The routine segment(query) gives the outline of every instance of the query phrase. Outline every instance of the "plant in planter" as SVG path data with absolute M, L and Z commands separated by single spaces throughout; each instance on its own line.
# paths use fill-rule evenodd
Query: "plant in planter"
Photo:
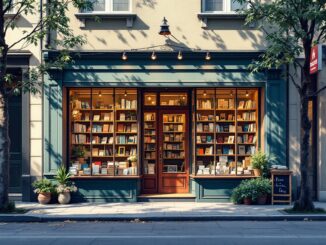
M 34 188 L 34 192 L 38 194 L 38 202 L 41 204 L 47 204 L 50 202 L 51 198 L 51 194 L 54 193 L 55 187 L 51 182 L 50 180 L 46 179 L 41 179 L 41 180 L 34 181 L 32 185 Z
M 58 194 L 58 202 L 61 204 L 67 204 L 70 202 L 71 198 L 71 192 L 76 192 L 77 190 L 77 186 L 76 188 L 75 183 L 70 181 L 70 177 L 71 177 L 70 173 L 68 173 L 66 167 L 63 165 L 58 168 L 57 173 L 55 177 L 58 183 L 58 185 L 56 188 L 56 190 Z
M 72 148 L 72 157 L 76 158 L 80 164 L 84 163 L 85 161 L 85 151 L 83 146 L 79 145 Z
M 250 180 L 245 180 L 241 182 L 240 185 L 233 190 L 231 198 L 232 201 L 237 204 L 241 204 L 243 203 L 247 205 L 249 205 L 252 203 L 253 195 L 253 190 L 251 186 Z
M 134 167 L 138 166 L 137 165 L 137 156 L 136 155 L 132 155 L 127 158 L 127 159 L 130 163 L 131 161 L 131 166 Z
M 275 157 L 268 155 L 262 151 L 260 150 L 259 149 L 256 153 L 251 156 L 251 165 L 253 169 L 255 177 L 256 176 L 266 176 L 268 171 L 268 162 L 275 159 Z
M 262 205 L 266 204 L 267 202 L 268 195 L 270 195 L 272 191 L 272 184 L 270 179 L 264 178 L 259 178 L 251 180 L 252 182 L 252 188 L 255 189 L 255 194 L 253 197 L 253 202 L 254 200 L 257 204 Z

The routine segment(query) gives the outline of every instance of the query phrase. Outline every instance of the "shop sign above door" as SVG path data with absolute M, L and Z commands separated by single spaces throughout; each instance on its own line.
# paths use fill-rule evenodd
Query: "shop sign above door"
M 313 74 L 321 70 L 322 70 L 322 46 L 323 45 L 320 44 L 316 45 L 311 48 L 310 59 L 310 74 Z

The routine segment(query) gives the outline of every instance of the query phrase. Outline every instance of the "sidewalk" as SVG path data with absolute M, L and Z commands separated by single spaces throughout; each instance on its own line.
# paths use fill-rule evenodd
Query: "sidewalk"
M 279 221 L 288 220 L 326 220 L 326 214 L 292 215 L 285 214 L 282 210 L 291 206 L 286 205 L 268 205 L 264 206 L 252 205 L 248 206 L 244 205 L 235 205 L 231 203 L 203 203 L 181 202 L 163 202 L 109 203 L 98 204 L 90 203 L 84 203 L 64 205 L 55 204 L 45 205 L 41 205 L 37 203 L 29 203 L 17 202 L 16 207 L 30 210 L 24 214 L 0 214 L 0 222 L 40 222 L 63 221 L 69 220 L 74 221 L 139 221 L 190 221 L 235 220 Z M 315 203 L 316 207 L 326 208 L 326 203 Z

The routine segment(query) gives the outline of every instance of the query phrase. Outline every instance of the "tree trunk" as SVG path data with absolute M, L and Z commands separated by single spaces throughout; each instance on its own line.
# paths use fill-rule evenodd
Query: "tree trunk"
M 308 90 L 304 88 L 300 96 L 300 106 L 301 104 L 300 111 L 301 118 L 300 123 L 301 123 L 300 144 L 301 147 L 300 152 L 300 165 L 301 181 L 300 194 L 299 198 L 295 203 L 293 209 L 299 211 L 310 211 L 314 209 L 314 205 L 312 199 L 312 194 L 311 196 L 312 191 L 311 187 L 309 183 L 308 172 L 310 148 L 310 140 L 311 134 L 310 136 L 311 123 L 309 119 L 308 112 L 308 106 L 309 100 L 306 95 Z
M 8 207 L 9 201 L 8 195 L 9 179 L 9 150 L 10 146 L 9 133 L 9 125 L 8 120 L 9 122 L 8 111 L 8 98 L 6 95 L 4 85 L 0 90 L 0 209 Z

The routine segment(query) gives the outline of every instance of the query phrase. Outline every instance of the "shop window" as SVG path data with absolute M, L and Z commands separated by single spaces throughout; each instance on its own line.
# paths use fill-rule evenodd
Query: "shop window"
M 83 11 L 84 12 L 91 12 L 96 13 L 100 12 L 107 13 L 114 13 L 127 12 L 131 12 L 131 0 L 88 0 L 92 3 L 92 7 Z
M 70 142 L 69 153 L 70 161 L 69 172 L 73 175 L 85 176 L 98 175 L 118 176 L 125 175 L 138 175 L 137 152 L 138 147 L 137 140 L 138 135 L 137 112 L 137 89 L 71 89 L 69 92 L 69 109 L 70 113 L 69 122 L 69 130 Z
M 157 94 L 155 93 L 144 93 L 144 105 L 147 106 L 156 106 L 157 104 Z
M 208 13 L 236 13 L 237 10 L 245 8 L 247 6 L 245 3 L 243 4 L 240 3 L 235 0 L 203 0 L 202 3 L 202 8 L 203 12 Z
M 253 173 L 250 165 L 251 161 L 251 155 L 255 153 L 258 148 L 258 89 L 197 89 L 196 94 L 195 133 L 195 174 L 200 175 L 252 175 Z
M 188 98 L 187 93 L 183 92 L 163 92 L 161 93 L 160 94 L 160 105 L 163 106 L 184 106 L 188 105 Z

